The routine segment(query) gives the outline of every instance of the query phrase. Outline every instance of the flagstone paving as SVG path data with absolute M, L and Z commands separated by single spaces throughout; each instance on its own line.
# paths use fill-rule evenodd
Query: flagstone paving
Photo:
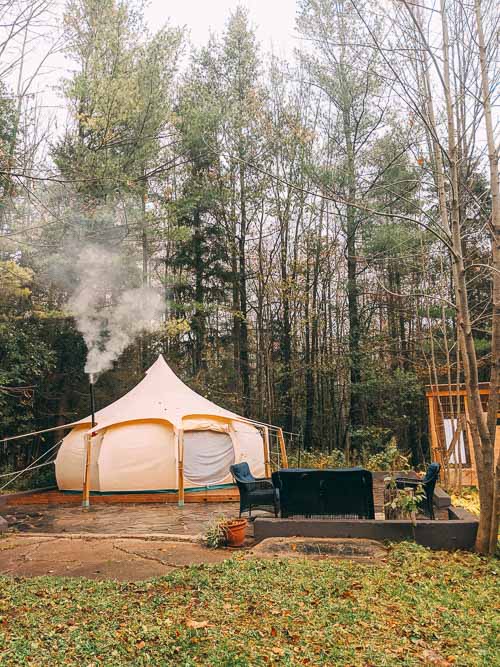
M 204 532 L 209 523 L 220 516 L 231 517 L 238 516 L 239 503 L 191 503 L 181 507 L 171 503 L 162 504 L 110 505 L 95 505 L 86 510 L 78 506 L 16 506 L 5 508 L 2 514 L 6 518 L 11 531 L 46 533 L 67 533 L 132 534 L 140 535 L 160 533 L 182 535 L 197 535 Z

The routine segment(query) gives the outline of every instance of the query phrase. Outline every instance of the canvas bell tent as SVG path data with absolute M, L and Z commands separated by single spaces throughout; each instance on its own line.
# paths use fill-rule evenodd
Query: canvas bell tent
M 220 407 L 193 391 L 178 378 L 160 355 L 139 384 L 123 397 L 95 414 L 96 427 L 91 428 L 91 416 L 76 422 L 61 444 L 55 464 L 57 483 L 60 490 L 80 491 L 87 476 L 90 491 L 104 493 L 119 492 L 178 491 L 181 502 L 184 490 L 218 487 L 232 482 L 228 467 L 235 462 L 247 461 L 256 478 L 269 473 L 269 448 L 268 427 L 246 419 Z

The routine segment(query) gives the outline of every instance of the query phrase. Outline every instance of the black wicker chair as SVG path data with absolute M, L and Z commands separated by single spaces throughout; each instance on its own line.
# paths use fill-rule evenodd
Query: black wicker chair
M 281 516 L 285 518 L 296 516 L 340 518 L 345 519 L 374 519 L 374 509 L 372 475 L 369 471 L 359 468 L 347 469 L 283 469 L 273 473 L 272 477 L 274 486 L 279 490 L 279 497 Z
M 278 501 L 277 492 L 270 479 L 254 478 L 249 469 L 248 463 L 244 462 L 230 466 L 230 471 L 240 493 L 240 517 L 243 512 L 248 510 L 250 518 L 253 508 L 262 509 L 268 511 L 273 511 L 276 517 L 278 513 Z
M 431 463 L 423 479 L 418 479 L 406 477 L 398 477 L 395 479 L 397 488 L 401 489 L 408 488 L 416 489 L 420 484 L 422 486 L 425 493 L 425 499 L 421 502 L 422 509 L 428 513 L 429 517 L 433 520 L 435 520 L 433 499 L 435 487 L 439 477 L 441 464 L 435 463 Z

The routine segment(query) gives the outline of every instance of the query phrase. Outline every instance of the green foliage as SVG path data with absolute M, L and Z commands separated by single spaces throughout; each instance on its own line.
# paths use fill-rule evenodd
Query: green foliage
M 310 665 L 340 665 L 390 667 L 433 665 L 464 667 L 487 667 L 498 662 L 498 619 L 493 603 L 497 595 L 497 564 L 472 554 L 433 552 L 408 542 L 393 547 L 384 562 L 366 564 L 352 561 L 291 559 L 253 560 L 230 559 L 214 566 L 203 565 L 177 569 L 164 577 L 138 583 L 47 577 L 29 579 L 0 577 L 0 662 L 10 667 L 100 664 L 104 667 L 123 665 L 217 665 L 223 667 L 262 667 L 270 663 L 281 666 Z
M 366 427 L 354 429 L 352 433 L 351 440 L 353 449 L 362 456 L 368 455 L 372 452 L 380 450 L 384 451 L 390 441 L 392 435 L 390 429 L 376 426 L 366 426 Z
M 33 270 L 29 268 L 21 266 L 12 260 L 0 261 L 0 283 L 1 287 L 0 296 L 0 318 L 10 314 L 15 315 L 28 309 L 33 279 Z
M 315 450 L 309 451 L 310 450 L 300 452 L 300 461 L 298 451 L 291 452 L 289 455 L 289 466 L 291 467 L 298 466 L 308 468 L 315 468 L 319 469 L 344 467 L 345 463 L 344 453 L 342 451 L 334 449 L 331 453 L 328 453 Z
M 485 356 L 490 353 L 491 349 L 491 342 L 489 338 L 474 338 L 474 346 L 479 357 Z
M 174 338 L 180 336 L 189 332 L 190 328 L 189 324 L 185 318 L 171 318 L 165 322 L 164 326 L 164 330 L 168 338 Z
M 54 368 L 55 360 L 55 355 L 51 347 L 43 337 L 43 328 L 37 320 L 26 320 L 21 322 L 0 322 L 0 412 L 3 433 L 12 434 L 27 429 L 33 424 L 32 420 L 34 416 L 38 389 L 45 376 Z
M 69 116 L 67 131 L 52 138 L 38 126 L 38 104 L 26 88 L 18 118 L 16 97 L 0 83 L 0 317 L 10 319 L 0 336 L 6 367 L 1 382 L 36 384 L 34 401 L 3 393 L 0 403 L 8 430 L 20 431 L 32 423 L 51 427 L 56 420 L 81 416 L 88 408 L 82 369 L 84 349 L 65 313 L 69 282 L 57 282 L 56 272 L 68 274 L 83 240 L 125 247 L 130 278 L 141 277 L 164 291 L 167 311 L 164 324 L 120 359 L 120 368 L 101 378 L 102 404 L 111 402 L 140 379 L 153 354 L 164 352 L 185 380 L 223 406 L 304 434 L 307 446 L 335 451 L 330 455 L 303 453 L 304 465 L 344 465 L 340 449 L 352 444 L 349 458 L 373 468 L 390 468 L 399 457 L 411 452 L 413 466 L 425 459 L 427 440 L 423 385 L 429 381 L 429 365 L 434 361 L 441 381 L 446 380 L 446 364 L 459 369 L 450 259 L 434 236 L 417 224 L 440 225 L 425 132 L 415 115 L 392 106 L 384 56 L 367 45 L 387 34 L 385 20 L 366 2 L 300 1 L 296 20 L 303 47 L 297 71 L 278 59 L 262 56 L 248 11 L 241 7 L 232 12 L 221 36 L 214 35 L 177 70 L 183 32 L 168 26 L 152 35 L 147 29 L 142 0 L 70 0 L 64 4 L 63 45 L 72 70 L 60 86 Z M 491 281 L 488 221 L 491 215 L 490 185 L 471 155 L 464 164 L 465 185 L 460 200 L 464 255 L 480 380 L 489 380 L 491 349 Z M 57 173 L 49 177 L 39 161 L 50 139 Z M 30 378 L 33 356 L 47 369 Z M 36 174 L 30 179 L 8 176 L 14 169 Z M 36 51 L 38 33 L 25 42 Z M 399 454 L 389 448 L 391 437 L 397 439 Z M 362 207 L 346 205 L 351 198 Z
M 181 32 L 167 27 L 156 33 L 154 37 L 149 36 L 142 17 L 129 3 L 113 0 L 71 0 L 66 7 L 65 20 L 66 49 L 79 66 L 75 74 L 65 82 L 63 89 L 73 114 L 74 128 L 55 146 L 54 159 L 61 172 L 77 181 L 80 192 L 98 198 L 114 193 L 118 186 L 122 191 L 133 190 L 143 195 L 144 182 L 137 180 L 157 162 L 161 154 L 160 134 L 171 113 L 170 101 L 173 72 L 181 44 Z
M 367 457 L 363 462 L 364 467 L 370 470 L 377 471 L 399 471 L 406 470 L 410 468 L 408 457 L 404 455 L 399 451 L 395 437 L 391 437 L 389 441 L 382 450 Z
M 0 491 L 0 495 L 14 492 L 24 491 L 47 487 L 56 486 L 55 467 L 53 464 L 45 467 L 37 469 L 30 473 L 25 473 L 12 481 L 4 490 Z M 0 472 L 4 473 L 11 472 L 7 467 L 1 467 Z M 7 477 L 0 480 L 0 486 L 3 486 L 8 481 Z
M 402 471 L 410 468 L 409 459 L 398 448 L 396 440 L 386 429 L 367 428 L 358 430 L 358 446 L 362 444 L 359 455 L 355 455 L 351 463 L 361 465 L 369 470 L 378 471 Z M 300 460 L 298 450 L 288 451 L 289 466 L 294 467 L 316 468 L 320 469 L 345 467 L 346 463 L 344 452 L 334 448 L 330 453 L 316 450 L 300 451 Z
M 425 497 L 425 493 L 422 485 L 418 485 L 416 489 L 408 488 L 397 489 L 395 478 L 391 478 L 389 485 L 392 497 L 384 506 L 396 512 L 396 518 L 411 518 L 415 524 L 416 513 L 420 504 Z
M 399 443 L 408 443 L 412 428 L 421 420 L 424 393 L 421 381 L 414 372 L 380 365 L 380 359 L 366 358 L 363 380 L 353 390 L 356 395 L 362 396 L 366 409 L 366 419 L 363 426 L 352 431 L 352 448 L 359 459 L 364 460 L 375 454 L 382 452 L 393 435 Z
M 0 81 L 0 214 L 1 214 L 5 203 L 4 199 L 10 192 L 13 188 L 13 184 L 8 172 L 12 169 L 15 153 L 17 133 L 17 122 L 14 96 L 9 91 L 3 82 L 4 81 Z
M 226 544 L 226 535 L 225 526 L 227 519 L 222 515 L 216 518 L 207 526 L 204 536 L 205 543 L 208 548 L 215 549 L 222 547 Z

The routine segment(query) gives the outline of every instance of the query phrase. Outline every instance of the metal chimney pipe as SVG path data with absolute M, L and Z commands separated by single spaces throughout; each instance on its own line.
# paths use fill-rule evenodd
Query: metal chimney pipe
M 90 472 L 91 450 L 93 430 L 96 424 L 95 417 L 95 395 L 94 390 L 95 378 L 93 374 L 89 374 L 90 403 L 91 411 L 91 433 L 85 436 L 85 463 L 82 500 L 82 506 L 84 509 L 88 509 L 90 505 Z
M 90 397 L 91 417 L 91 421 L 92 429 L 96 425 L 95 418 L 95 394 L 94 389 L 95 379 L 93 374 L 90 374 L 89 379 Z

